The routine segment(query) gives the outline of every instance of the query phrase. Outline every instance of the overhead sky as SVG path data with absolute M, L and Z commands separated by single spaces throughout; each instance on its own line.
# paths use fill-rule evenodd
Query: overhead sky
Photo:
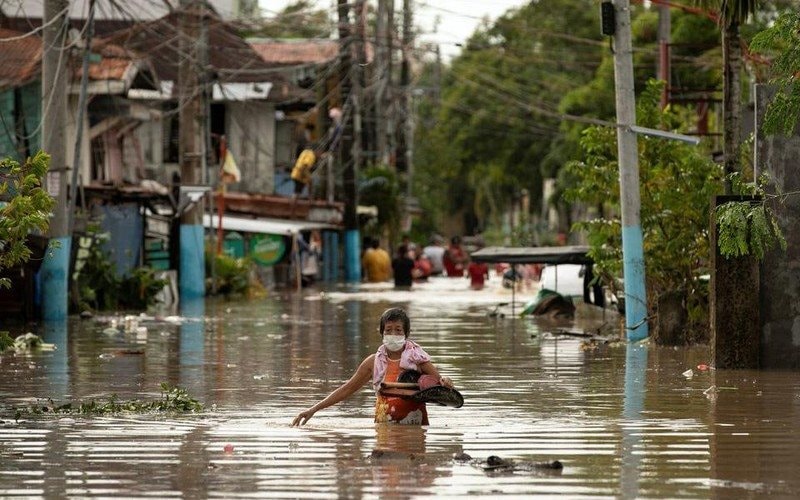
M 528 3 L 528 0 L 413 0 L 415 25 L 420 29 L 419 43 L 439 43 L 444 59 L 448 59 L 460 52 L 458 45 L 466 40 L 485 17 L 494 20 L 508 10 Z M 294 0 L 259 0 L 259 5 L 267 16 L 274 15 Z M 330 9 L 330 13 L 335 16 L 335 0 L 316 0 L 316 4 L 322 8 Z M 403 0 L 394 0 L 396 10 L 402 10 Z M 377 0 L 367 0 L 373 5 L 377 4 Z

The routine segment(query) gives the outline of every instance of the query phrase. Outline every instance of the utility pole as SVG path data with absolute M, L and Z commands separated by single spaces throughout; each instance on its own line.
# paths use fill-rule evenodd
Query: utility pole
M 68 227 L 70 236 L 73 230 L 77 199 L 78 174 L 81 167 L 81 155 L 83 139 L 84 117 L 86 112 L 88 87 L 88 77 L 91 54 L 91 47 L 94 31 L 94 17 L 96 4 L 95 0 L 90 0 L 86 32 L 84 40 L 84 47 L 82 65 L 81 81 L 78 105 L 78 110 L 76 122 L 76 135 L 73 159 L 73 167 L 70 185 L 70 192 L 68 208 Z
M 403 0 L 403 23 L 402 34 L 400 86 L 402 108 L 399 114 L 398 126 L 399 132 L 396 153 L 396 160 L 397 172 L 404 172 L 407 185 L 407 192 L 410 196 L 411 178 L 412 174 L 409 150 L 411 139 L 408 135 L 411 110 L 410 82 L 411 80 L 410 71 L 411 46 L 413 42 L 411 29 L 412 25 L 412 17 L 411 0 Z
M 414 140 L 414 122 L 413 118 L 414 106 L 414 97 L 411 93 L 411 50 L 414 44 L 412 0 L 403 0 L 403 61 L 400 67 L 400 87 L 403 94 L 403 106 L 401 126 L 401 141 L 397 151 L 398 170 L 404 170 L 406 174 L 406 210 L 410 202 L 413 191 L 414 169 L 413 158 L 414 152 L 413 148 Z
M 626 326 L 626 336 L 629 341 L 637 341 L 648 337 L 647 308 L 645 281 L 645 266 L 643 252 L 643 239 L 640 221 L 640 195 L 637 136 L 631 128 L 636 124 L 635 98 L 633 72 L 630 9 L 629 0 L 614 0 L 615 21 L 614 46 L 614 57 L 618 144 L 618 158 L 620 174 L 620 193 L 622 217 L 623 262 Z
M 384 78 L 385 78 L 385 113 L 384 111 L 386 148 L 385 152 L 387 165 L 394 166 L 394 161 L 392 153 L 395 145 L 395 125 L 396 107 L 394 101 L 394 96 L 393 69 L 395 49 L 395 42 L 396 36 L 394 18 L 394 0 L 386 0 L 387 17 L 386 32 L 386 44 L 387 56 L 385 62 L 386 66 Z
M 354 92 L 358 100 L 358 117 L 362 125 L 360 131 L 356 131 L 356 138 L 359 142 L 356 146 L 356 150 L 360 155 L 358 163 L 359 169 L 364 163 L 364 157 L 372 157 L 371 163 L 374 163 L 374 114 L 371 110 L 371 103 L 374 99 L 367 99 L 367 70 L 366 31 L 366 0 L 357 0 L 355 6 L 356 44 L 356 61 L 357 59 L 355 82 Z
M 50 245 L 41 269 L 42 287 L 42 315 L 45 320 L 65 320 L 68 312 L 68 281 L 71 240 L 67 210 L 67 190 L 66 143 L 65 135 L 68 91 L 67 60 L 69 55 L 65 45 L 68 26 L 68 0 L 45 0 L 43 20 L 42 87 L 42 149 L 50 155 L 51 161 L 46 181 L 47 190 L 56 200 L 53 217 L 49 228 Z
M 345 277 L 347 282 L 360 282 L 361 278 L 360 253 L 360 239 L 357 216 L 358 196 L 356 181 L 357 173 L 355 159 L 353 154 L 354 144 L 354 119 L 356 112 L 355 101 L 350 99 L 352 84 L 353 61 L 351 53 L 352 32 L 349 17 L 349 7 L 348 0 L 338 0 L 339 71 L 340 86 L 343 116 L 341 144 L 341 159 L 343 166 L 343 175 L 345 210 L 344 216 L 345 232 Z
M 386 163 L 386 123 L 385 119 L 386 109 L 386 89 L 387 85 L 386 74 L 389 50 L 387 44 L 387 0 L 378 0 L 376 19 L 375 46 L 375 69 L 376 81 L 373 106 L 374 112 L 375 145 L 376 153 L 376 163 Z
M 179 121 L 179 159 L 181 171 L 181 186 L 197 185 L 201 175 L 202 158 L 204 153 L 202 134 L 203 106 L 202 92 L 200 87 L 198 42 L 201 36 L 201 23 L 205 23 L 205 9 L 200 2 L 192 0 L 181 0 L 178 23 L 180 60 L 178 69 Z M 205 275 L 204 236 L 201 205 L 191 204 L 180 216 L 180 253 L 179 286 L 181 300 L 203 297 L 205 293 Z

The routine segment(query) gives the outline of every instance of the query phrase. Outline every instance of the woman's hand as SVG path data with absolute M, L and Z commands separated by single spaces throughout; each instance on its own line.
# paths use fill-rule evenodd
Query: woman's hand
M 314 410 L 309 409 L 302 412 L 298 414 L 292 422 L 292 426 L 296 426 L 303 425 L 315 414 Z
M 448 377 L 440 376 L 439 381 L 440 385 L 450 388 L 454 388 L 452 381 Z

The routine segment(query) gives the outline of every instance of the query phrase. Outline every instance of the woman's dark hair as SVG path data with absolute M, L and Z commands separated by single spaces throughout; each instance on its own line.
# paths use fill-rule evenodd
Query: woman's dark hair
M 408 337 L 410 330 L 410 320 L 404 309 L 400 308 L 390 308 L 383 313 L 380 319 L 380 332 L 383 336 L 386 322 L 391 321 L 402 321 L 405 336 Z

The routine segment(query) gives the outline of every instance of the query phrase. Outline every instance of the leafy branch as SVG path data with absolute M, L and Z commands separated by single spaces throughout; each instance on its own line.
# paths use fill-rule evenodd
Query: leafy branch
M 800 117 L 800 84 L 797 80 L 797 76 L 800 71 L 800 13 L 796 10 L 788 10 L 779 16 L 772 26 L 757 34 L 753 39 L 750 45 L 751 51 L 773 56 L 771 68 L 773 75 L 770 82 L 777 85 L 778 89 L 774 99 L 767 108 L 763 129 L 768 134 L 782 133 L 788 136 L 792 134 Z
M 0 200 L 7 200 L 0 203 L 0 270 L 13 267 L 29 260 L 32 252 L 26 245 L 26 240 L 29 234 L 36 231 L 46 232 L 49 226 L 49 215 L 55 203 L 53 199 L 42 187 L 42 180 L 49 168 L 50 156 L 40 151 L 22 165 L 10 158 L 0 161 Z M 0 277 L 0 287 L 10 287 L 10 280 Z
M 788 194 L 765 194 L 763 187 L 767 182 L 767 176 L 762 176 L 757 183 L 742 183 L 740 174 L 732 174 L 731 179 L 734 190 L 752 198 L 741 201 L 731 201 L 715 207 L 715 215 L 718 232 L 718 249 L 725 258 L 732 258 L 753 255 L 759 260 L 763 260 L 765 253 L 777 246 L 786 251 L 787 244 L 774 212 L 767 202 L 776 199 L 783 201 Z

